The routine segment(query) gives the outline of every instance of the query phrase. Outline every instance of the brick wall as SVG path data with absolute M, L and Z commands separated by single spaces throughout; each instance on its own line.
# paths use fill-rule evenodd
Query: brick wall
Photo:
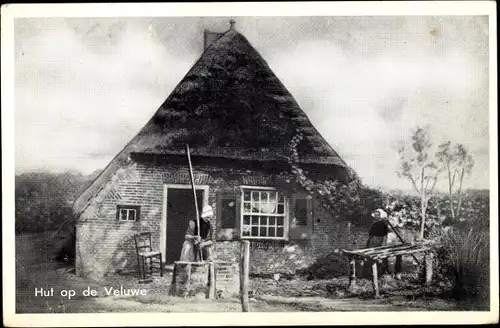
M 160 245 L 163 204 L 163 189 L 165 183 L 178 184 L 188 184 L 189 172 L 185 166 L 169 164 L 131 162 L 127 166 L 120 168 L 96 196 L 91 200 L 79 219 L 77 226 L 76 261 L 77 274 L 98 279 L 107 273 L 113 273 L 119 271 L 137 271 L 137 263 L 133 235 L 142 231 L 152 231 L 153 246 L 158 250 Z M 313 199 L 311 221 L 305 234 L 299 234 L 286 242 L 251 242 L 251 272 L 256 274 L 282 272 L 291 273 L 311 265 L 319 257 L 327 255 L 343 248 L 359 248 L 366 240 L 366 233 L 327 213 Z M 222 191 L 236 194 L 241 184 L 272 185 L 276 184 L 276 176 L 267 171 L 234 167 L 223 168 L 212 165 L 196 165 L 193 170 L 198 184 L 210 185 L 208 201 L 217 213 L 217 192 Z M 236 263 L 231 272 L 236 272 L 239 255 L 239 243 L 230 236 L 228 241 L 218 241 L 215 246 L 216 260 Z M 116 204 L 141 206 L 141 218 L 136 222 L 124 222 L 116 220 Z M 224 238 L 218 222 L 212 222 L 220 239 Z M 235 284 L 230 278 L 228 285 Z

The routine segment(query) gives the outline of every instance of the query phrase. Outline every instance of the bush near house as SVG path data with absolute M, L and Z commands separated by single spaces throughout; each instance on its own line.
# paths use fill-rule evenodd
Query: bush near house
M 437 256 L 436 284 L 453 286 L 453 297 L 459 300 L 466 298 L 479 298 L 486 301 L 489 289 L 489 190 L 467 190 L 463 196 L 461 213 L 455 222 L 451 219 L 450 200 L 447 194 L 437 194 L 430 200 L 427 215 L 425 238 L 433 240 L 437 242 L 436 250 Z M 418 230 L 420 226 L 420 197 L 401 192 L 387 192 L 377 189 L 364 187 L 361 191 L 359 206 L 356 212 L 358 217 L 351 217 L 353 224 L 366 226 L 373 222 L 367 216 L 373 209 L 382 208 L 386 210 L 392 223 L 407 242 L 412 242 L 418 235 Z M 342 266 L 343 257 L 333 253 L 318 260 L 303 272 L 310 279 L 322 279 L 335 277 L 346 273 L 337 269 Z
M 471 224 L 467 224 L 459 229 L 455 229 L 445 232 L 441 238 L 440 247 L 437 249 L 440 262 L 438 277 L 442 280 L 451 280 L 453 287 L 452 296 L 459 301 L 470 301 L 474 300 L 483 303 L 489 303 L 489 241 L 488 234 L 483 230 Z
M 15 182 L 15 227 L 16 233 L 23 232 L 34 232 L 49 231 L 58 229 L 63 222 L 72 219 L 72 203 L 79 191 L 87 185 L 99 172 L 97 171 L 88 176 L 77 173 L 68 173 L 33 172 L 16 175 Z

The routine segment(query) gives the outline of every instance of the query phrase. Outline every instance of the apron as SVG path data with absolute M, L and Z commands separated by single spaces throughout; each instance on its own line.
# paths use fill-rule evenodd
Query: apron
M 180 257 L 180 261 L 194 262 L 196 257 L 195 256 L 195 248 L 193 242 L 189 240 L 185 240 L 183 244 Z
M 195 246 L 193 240 L 185 240 L 183 244 L 180 257 L 180 261 L 193 262 L 199 260 L 199 251 L 197 246 Z M 212 230 L 211 225 L 201 221 L 203 219 L 200 219 L 200 225 L 202 226 L 201 233 L 202 240 L 211 239 L 212 235 Z M 208 246 L 203 249 L 203 260 L 207 260 L 211 259 L 212 255 L 212 247 Z M 195 222 L 193 226 L 190 224 L 186 232 L 187 235 L 197 236 L 198 230 Z

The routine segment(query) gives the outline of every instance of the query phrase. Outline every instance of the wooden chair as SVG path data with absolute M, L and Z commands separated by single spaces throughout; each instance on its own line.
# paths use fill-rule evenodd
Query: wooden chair
M 154 270 L 160 272 L 160 276 L 163 276 L 163 262 L 162 255 L 160 251 L 154 251 L 152 248 L 151 236 L 151 232 L 140 232 L 142 233 L 135 234 L 134 237 L 139 268 L 139 275 L 141 279 L 146 279 L 146 265 L 149 261 L 149 273 L 151 276 Z

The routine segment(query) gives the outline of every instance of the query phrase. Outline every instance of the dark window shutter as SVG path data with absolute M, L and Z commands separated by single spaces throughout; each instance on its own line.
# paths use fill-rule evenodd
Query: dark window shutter
M 233 198 L 221 198 L 219 203 L 221 207 L 220 214 L 220 227 L 223 229 L 229 228 L 233 228 L 235 227 L 236 219 L 236 200 Z
M 240 215 L 240 198 L 238 193 L 232 192 L 218 192 L 217 195 L 217 232 L 217 239 L 222 240 L 231 240 L 235 239 L 239 237 Z
M 311 199 L 309 199 L 308 195 L 304 193 L 299 193 L 292 196 L 290 200 L 290 218 L 289 239 L 309 239 L 312 234 L 313 208 Z
M 309 221 L 308 218 L 309 214 L 308 201 L 306 198 L 296 198 L 295 201 L 295 215 L 296 225 L 299 226 L 307 226 Z

